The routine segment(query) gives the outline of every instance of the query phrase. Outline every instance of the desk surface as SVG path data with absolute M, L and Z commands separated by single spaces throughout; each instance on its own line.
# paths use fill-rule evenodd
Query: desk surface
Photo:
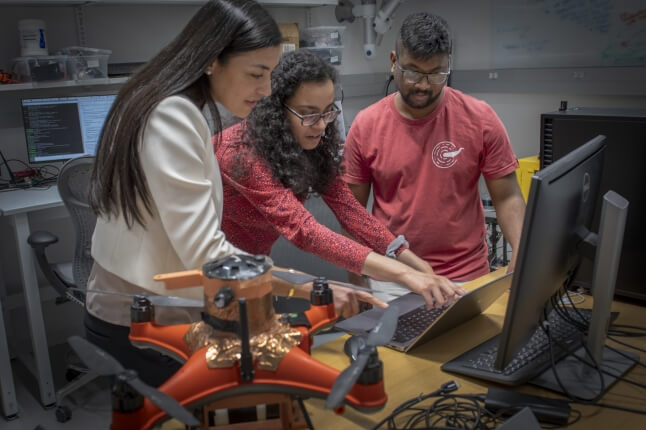
M 412 350 L 406 354 L 383 347 L 379 347 L 379 355 L 384 364 L 384 381 L 389 399 L 384 409 L 374 414 L 363 414 L 347 406 L 343 415 L 324 409 L 324 401 L 320 399 L 311 399 L 306 402 L 314 427 L 320 429 L 338 428 L 347 429 L 364 429 L 371 428 L 391 413 L 394 408 L 405 401 L 422 393 L 429 393 L 437 389 L 442 383 L 452 380 L 458 381 L 461 387 L 455 394 L 470 394 L 487 393 L 487 382 L 443 372 L 439 366 L 500 332 L 509 293 L 505 293 L 483 314 L 433 340 Z M 581 419 L 568 429 L 625 429 L 646 428 L 646 416 L 593 406 L 576 405 L 572 407 L 582 413 Z M 603 398 L 601 402 L 637 409 L 646 409 L 646 390 L 619 380 Z M 342 351 L 347 335 L 313 349 L 312 356 L 338 369 L 343 369 L 350 363 Z M 642 326 L 646 326 L 646 320 L 643 307 L 615 301 L 612 310 L 621 312 L 616 323 Z M 533 386 L 526 385 L 514 388 L 515 391 L 550 397 L 562 398 L 557 394 Z M 646 367 L 636 366 L 626 375 L 630 379 L 646 384 Z M 646 348 L 646 338 L 621 338 L 626 342 L 642 348 Z M 469 289 L 485 282 L 491 276 L 486 276 L 464 286 Z M 610 345 L 626 350 L 630 350 L 610 341 Z M 586 295 L 586 302 L 580 306 L 590 305 L 591 299 Z M 641 361 L 645 362 L 646 354 L 641 352 Z
M 4 191 L 0 192 L 0 216 L 5 216 L 32 211 L 60 206 L 64 204 L 63 203 L 56 185 L 52 185 L 45 188 L 36 187 L 11 191 Z

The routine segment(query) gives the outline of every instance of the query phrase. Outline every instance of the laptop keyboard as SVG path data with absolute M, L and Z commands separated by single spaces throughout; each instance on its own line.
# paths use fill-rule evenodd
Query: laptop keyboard
M 392 341 L 399 343 L 404 343 L 421 335 L 448 307 L 446 307 L 428 309 L 424 306 L 421 306 L 399 317 L 396 331 L 392 339 Z

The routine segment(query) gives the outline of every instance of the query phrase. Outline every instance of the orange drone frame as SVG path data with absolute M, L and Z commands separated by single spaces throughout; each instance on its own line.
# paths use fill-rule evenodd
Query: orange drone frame
M 256 284 L 249 291 L 229 280 L 228 285 L 233 285 L 234 295 L 238 302 L 241 327 L 239 333 L 242 345 L 242 356 L 230 366 L 211 367 L 207 364 L 208 344 L 191 352 L 186 337 L 193 324 L 173 325 L 158 325 L 154 320 L 154 307 L 144 296 L 138 296 L 134 299 L 131 325 L 129 338 L 134 345 L 144 348 L 153 348 L 184 362 L 183 367 L 157 389 L 185 407 L 197 407 L 227 398 L 254 395 L 282 394 L 302 398 L 331 398 L 330 393 L 336 391 L 335 384 L 342 373 L 354 373 L 346 383 L 342 393 L 336 393 L 336 403 L 327 406 L 342 414 L 345 402 L 361 412 L 374 412 L 383 408 L 387 400 L 383 380 L 383 367 L 376 354 L 375 346 L 381 344 L 373 342 L 371 350 L 363 357 L 360 370 L 349 368 L 342 372 L 314 359 L 310 354 L 313 334 L 334 324 L 337 318 L 332 299 L 332 292 L 326 284 L 317 286 L 313 289 L 310 309 L 306 310 L 303 317 L 291 319 L 291 328 L 300 332 L 300 341 L 283 355 L 274 370 L 262 369 L 249 353 L 246 300 L 262 288 Z M 148 398 L 140 396 L 136 405 L 125 408 L 113 405 L 112 430 L 149 429 L 169 415 Z M 190 271 L 158 276 L 157 280 L 164 281 L 169 289 L 193 285 L 198 281 L 205 287 L 205 303 L 217 302 L 223 289 L 221 281 L 213 283 L 202 271 Z M 271 270 L 267 270 L 267 274 L 271 280 Z M 285 314 L 281 322 L 289 320 Z

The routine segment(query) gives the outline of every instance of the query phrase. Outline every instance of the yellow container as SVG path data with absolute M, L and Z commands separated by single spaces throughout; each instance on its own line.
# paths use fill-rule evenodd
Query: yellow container
M 519 164 L 519 167 L 516 171 L 517 179 L 519 183 L 522 194 L 524 198 L 525 202 L 527 202 L 530 189 L 531 179 L 533 175 L 536 171 L 540 170 L 540 163 L 538 155 L 522 158 L 518 160 Z

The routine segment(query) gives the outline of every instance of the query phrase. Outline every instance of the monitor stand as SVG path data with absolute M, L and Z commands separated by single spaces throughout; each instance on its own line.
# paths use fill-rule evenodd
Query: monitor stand
M 531 384 L 552 390 L 563 394 L 574 399 L 583 400 L 591 400 L 605 392 L 617 381 L 617 376 L 623 376 L 634 366 L 639 359 L 639 355 L 622 350 L 622 354 L 632 357 L 631 360 L 604 346 L 602 353 L 602 359 L 597 361 L 601 370 L 608 372 L 615 376 L 600 372 L 588 365 L 584 364 L 578 359 L 568 355 L 557 363 L 555 368 L 550 367 L 540 375 L 531 380 Z M 590 364 L 590 359 L 583 347 L 572 353 Z M 563 389 L 555 377 L 555 371 L 562 385 Z M 603 386 L 600 384 L 603 377 Z
M 608 191 L 603 197 L 603 202 L 592 284 L 593 306 L 586 344 L 589 355 L 584 347 L 567 356 L 532 380 L 532 384 L 563 393 L 569 397 L 586 400 L 601 396 L 617 379 L 629 371 L 639 360 L 639 355 L 625 351 L 616 352 L 604 345 L 610 320 L 612 299 L 614 295 L 616 278 L 620 257 L 629 202 L 613 191 Z M 589 363 L 596 362 L 601 370 L 611 374 L 601 372 L 580 360 L 581 359 Z

